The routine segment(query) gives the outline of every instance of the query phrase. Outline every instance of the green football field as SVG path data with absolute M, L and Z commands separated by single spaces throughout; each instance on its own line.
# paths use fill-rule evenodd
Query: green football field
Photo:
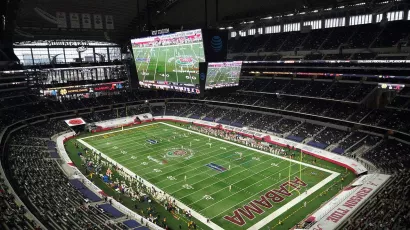
M 134 57 L 136 62 L 137 73 L 140 81 L 164 81 L 188 84 L 199 84 L 199 62 L 205 62 L 205 56 L 202 42 L 197 43 L 184 44 L 176 45 L 172 45 L 160 47 L 155 47 L 133 48 Z
M 264 153 L 239 144 L 222 140 L 192 131 L 178 125 L 160 122 L 81 138 L 77 140 L 89 148 L 94 149 L 109 157 L 122 166 L 128 169 L 206 218 L 210 219 L 215 224 L 224 229 L 258 229 L 273 221 L 297 205 L 300 206 L 309 195 L 319 190 L 338 177 L 338 173 L 312 165 Z M 301 220 L 305 217 L 297 217 Z
M 241 68 L 242 67 L 227 67 L 223 68 L 214 68 L 208 69 L 208 71 L 206 83 L 205 87 L 208 88 L 212 88 L 217 85 L 220 84 L 239 84 L 239 79 Z

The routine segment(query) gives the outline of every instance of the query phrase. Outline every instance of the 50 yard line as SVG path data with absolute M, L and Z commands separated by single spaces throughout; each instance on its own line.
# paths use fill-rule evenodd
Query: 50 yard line
M 193 133 L 194 133 L 198 135 L 209 137 L 213 139 L 217 140 L 221 142 L 225 142 L 230 144 L 235 145 L 235 144 L 228 141 L 225 141 L 218 138 L 214 138 L 214 137 L 199 133 L 195 132 L 196 131 L 186 130 L 188 129 L 178 127 L 160 122 L 162 124 L 173 127 L 173 128 L 180 129 Z M 257 150 L 252 148 L 254 152 L 261 152 Z M 274 155 L 270 154 L 264 153 L 267 155 L 273 156 Z M 275 157 L 279 158 L 284 159 L 281 157 L 277 156 Z M 320 170 L 323 171 L 328 171 L 332 172 L 329 170 Z M 314 166 L 311 168 L 320 168 Z M 241 147 L 246 149 L 248 149 L 245 147 Z M 214 216 L 213 218 L 217 217 L 218 216 Z M 207 208 L 201 210 L 201 211 L 206 209 Z M 223 211 L 226 212 L 227 210 Z M 108 133 L 103 134 L 104 135 Z M 302 164 L 305 165 L 305 164 L 306 163 Z M 218 214 L 219 215 L 223 213 Z M 304 169 L 306 168 L 305 166 Z M 180 140 L 179 138 L 178 140 Z M 236 183 L 238 183 L 237 181 Z
M 165 67 L 164 73 L 165 71 L 164 76 L 164 81 L 168 81 L 167 78 L 167 66 L 168 62 L 167 55 L 169 49 L 167 48 L 165 51 L 166 55 L 165 53 L 165 66 L 164 69 Z
M 178 72 L 177 66 L 176 64 L 176 60 L 178 53 L 175 47 L 174 50 L 174 65 L 175 69 L 174 69 L 175 71 L 177 80 L 176 83 L 179 83 Z
M 153 50 L 155 54 L 156 60 L 157 58 L 155 69 L 154 76 L 154 80 L 155 82 L 157 71 L 158 63 L 159 59 L 156 52 L 155 53 L 155 49 L 153 49 Z M 160 49 L 159 52 L 160 54 Z

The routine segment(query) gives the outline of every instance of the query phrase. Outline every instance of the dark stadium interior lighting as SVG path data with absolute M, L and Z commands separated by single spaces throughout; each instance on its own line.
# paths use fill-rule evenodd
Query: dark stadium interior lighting
M 65 230 L 126 230 L 200 229 L 204 230 L 279 229 L 322 230 L 391 229 L 410 229 L 410 176 L 410 1 L 394 0 L 294 0 L 287 1 L 259 0 L 136 0 L 94 1 L 7 0 L 0 3 L 0 229 Z

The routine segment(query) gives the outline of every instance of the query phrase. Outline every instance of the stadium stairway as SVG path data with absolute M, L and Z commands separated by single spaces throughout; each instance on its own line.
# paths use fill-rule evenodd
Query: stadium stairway
M 316 136 L 325 130 L 327 128 L 326 126 L 324 127 L 312 136 L 307 138 L 302 141 L 303 144 L 307 144 L 310 145 L 308 144 L 310 141 L 314 141 Z
M 367 160 L 361 157 L 357 157 L 357 158 L 359 161 L 361 163 L 367 168 L 369 172 L 374 173 L 372 172 L 377 172 L 377 173 L 381 171 L 374 165 L 374 164 Z
M 325 148 L 325 151 L 329 151 L 330 152 L 338 146 L 337 144 L 333 144 L 329 145 L 329 146 Z
M 331 152 L 336 148 L 339 147 L 339 144 L 344 141 L 348 138 L 354 133 L 353 132 L 349 133 L 349 134 L 345 136 L 336 143 L 334 143 L 328 146 L 325 150 Z M 359 140 L 360 141 L 363 139 Z

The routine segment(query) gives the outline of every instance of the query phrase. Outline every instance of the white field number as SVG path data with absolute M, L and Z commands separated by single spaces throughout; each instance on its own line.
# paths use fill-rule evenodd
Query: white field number
M 184 184 L 182 187 L 186 189 L 194 189 L 192 186 L 188 184 Z
M 176 178 L 172 176 L 169 176 L 166 178 L 172 181 L 177 179 Z
M 253 160 L 260 161 L 260 158 L 258 157 L 252 157 Z
M 154 172 L 159 173 L 163 171 L 159 169 L 153 169 Z
M 146 162 L 143 162 L 140 164 L 145 166 L 149 164 Z
M 209 195 L 205 195 L 203 198 L 203 199 L 208 200 L 215 200 Z

